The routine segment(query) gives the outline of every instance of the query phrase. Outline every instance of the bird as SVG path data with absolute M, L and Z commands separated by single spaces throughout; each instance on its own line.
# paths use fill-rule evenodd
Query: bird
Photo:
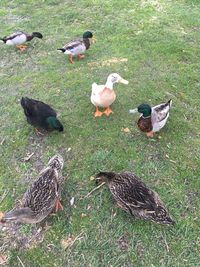
M 129 82 L 121 77 L 120 75 L 116 73 L 113 73 L 108 76 L 107 81 L 105 85 L 98 85 L 95 83 L 92 84 L 91 100 L 92 104 L 96 107 L 96 110 L 94 114 L 95 117 L 101 117 L 104 113 L 107 117 L 108 116 L 113 112 L 110 107 L 113 102 L 115 101 L 116 97 L 115 91 L 113 90 L 113 86 L 115 83 L 119 83 L 128 84 Z M 105 108 L 104 112 L 99 111 L 99 107 L 101 107 Z
M 33 224 L 38 223 L 44 220 L 53 210 L 55 208 L 56 213 L 59 208 L 63 210 L 62 204 L 60 203 L 62 186 L 64 181 L 64 177 L 62 175 L 62 171 L 64 163 L 63 157 L 60 155 L 54 155 L 49 161 L 46 168 L 43 169 L 39 174 L 38 178 L 34 181 L 30 187 L 26 192 L 23 197 L 21 206 L 10 211 L 1 214 L 1 222 L 11 221 L 15 221 L 20 223 L 24 223 Z
M 6 45 L 15 46 L 21 50 L 19 51 L 24 51 L 26 50 L 28 46 L 23 43 L 30 41 L 35 37 L 36 37 L 42 40 L 43 36 L 40 32 L 32 32 L 31 34 L 21 31 L 17 31 L 8 36 L 6 36 L 2 38 L 0 38 L 0 41 L 6 44 Z
M 59 51 L 65 54 L 68 54 L 71 63 L 74 64 L 73 56 L 78 56 L 79 59 L 81 59 L 85 57 L 84 55 L 85 51 L 89 49 L 92 42 L 94 42 L 95 39 L 92 32 L 88 31 L 84 32 L 82 40 L 74 40 L 68 43 L 64 46 L 62 48 L 56 49 Z
M 136 109 L 133 109 L 129 110 L 129 113 L 135 113 L 137 112 L 142 113 L 137 123 L 138 126 L 141 131 L 146 132 L 147 136 L 150 137 L 154 137 L 155 133 L 156 132 L 160 131 L 165 125 L 169 117 L 169 112 L 172 105 L 172 101 L 171 98 L 168 102 L 160 104 L 156 106 L 152 107 L 148 104 L 142 103 L 144 104 L 139 105 Z
M 57 115 L 53 108 L 52 108 L 47 104 L 46 104 L 41 101 L 36 100 L 26 97 L 22 97 L 21 100 L 21 105 L 24 109 L 24 113 L 27 119 L 27 122 L 35 127 L 36 127 L 36 131 L 41 134 L 37 127 L 48 131 L 52 130 L 56 130 L 60 132 L 61 132 L 65 129 L 64 128 L 60 121 L 57 119 Z
M 96 175 L 96 182 L 99 183 L 105 182 L 108 186 L 112 195 L 117 203 L 118 206 L 128 213 L 132 215 L 141 219 L 153 221 L 160 224 L 166 224 L 170 225 L 176 223 L 170 216 L 164 204 L 157 193 L 152 190 L 146 186 L 144 182 L 132 172 L 125 171 L 120 173 L 112 172 L 101 172 Z

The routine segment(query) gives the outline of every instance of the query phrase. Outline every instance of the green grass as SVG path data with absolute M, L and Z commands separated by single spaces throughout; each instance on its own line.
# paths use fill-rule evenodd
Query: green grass
M 44 36 L 43 40 L 33 40 L 27 52 L 21 53 L 14 48 L 1 45 L 0 53 L 1 63 L 1 95 L 1 126 L 0 141 L 5 140 L 0 147 L 2 155 L 0 163 L 1 176 L 0 195 L 9 190 L 8 194 L 0 204 L 0 211 L 10 210 L 20 200 L 27 187 L 53 154 L 60 153 L 65 157 L 64 175 L 68 177 L 64 186 L 63 202 L 67 212 L 48 218 L 43 242 L 29 249 L 7 247 L 0 252 L 10 257 L 8 266 L 21 266 L 18 256 L 25 266 L 38 267 L 66 266 L 70 267 L 89 266 L 93 267 L 172 266 L 198 266 L 200 261 L 200 243 L 199 234 L 200 206 L 199 202 L 200 192 L 199 168 L 200 142 L 199 97 L 200 73 L 200 1 L 179 0 L 177 1 L 151 0 L 120 1 L 116 0 L 96 0 L 60 1 L 56 0 L 36 1 L 11 1 L 1 0 L 0 14 L 1 18 L 0 37 L 19 29 L 30 31 L 40 31 Z M 89 178 L 100 170 L 130 170 L 140 176 L 150 187 L 158 192 L 166 204 L 177 223 L 174 227 L 167 227 L 134 219 L 114 205 L 109 192 L 106 188 L 97 191 L 88 198 L 82 199 L 96 185 Z M 64 123 L 65 130 L 63 134 L 54 132 L 42 137 L 37 137 L 32 127 L 27 124 L 19 102 L 22 95 L 41 100 L 50 104 L 61 114 L 59 119 Z M 148 139 L 136 127 L 137 116 L 128 115 L 128 110 L 143 102 L 148 102 L 155 105 L 169 99 L 173 99 L 173 106 L 167 126 L 159 133 L 160 138 Z M 129 81 L 129 85 L 116 85 L 117 100 L 113 105 L 114 114 L 108 118 L 93 119 L 94 106 L 89 102 L 92 82 L 103 83 L 111 72 L 116 72 Z M 98 40 L 87 53 L 84 60 L 69 64 L 68 57 L 55 51 L 73 37 L 80 36 L 88 29 L 94 32 Z M 72 246 L 64 251 L 60 242 L 71 235 L 78 236 L 82 236 Z M 112 58 L 127 58 L 128 62 L 105 63 Z M 119 239 L 124 236 L 128 244 L 125 250 L 120 248 Z M 75 207 L 68 209 L 69 195 L 75 197 Z M 35 152 L 29 163 L 25 163 L 23 159 L 27 154 Z M 132 131 L 128 134 L 122 131 L 126 126 Z M 31 229 L 24 227 L 25 232 Z M 87 210 L 88 204 L 92 207 Z M 2 236 L 1 243 L 5 242 Z

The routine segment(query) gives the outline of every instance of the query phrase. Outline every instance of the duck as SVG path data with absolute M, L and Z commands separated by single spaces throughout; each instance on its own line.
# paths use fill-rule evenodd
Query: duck
M 99 184 L 103 183 L 103 182 L 107 184 L 112 195 L 118 206 L 126 212 L 135 217 L 146 220 L 149 220 L 160 224 L 171 225 L 175 224 L 175 222 L 170 216 L 163 202 L 157 193 L 146 186 L 146 184 L 137 176 L 134 173 L 126 171 L 118 173 L 111 171 L 107 172 L 101 172 L 96 175 L 96 183 Z
M 113 113 L 112 109 L 109 107 L 112 105 L 116 98 L 116 94 L 114 90 L 113 89 L 113 85 L 116 83 L 128 84 L 129 82 L 121 77 L 119 74 L 115 73 L 111 73 L 108 77 L 105 85 L 98 85 L 95 83 L 92 84 L 91 101 L 91 102 L 96 108 L 96 110 L 94 114 L 95 117 L 101 117 L 104 113 L 107 117 L 108 116 L 112 113 Z M 104 112 L 99 111 L 99 107 L 105 108 Z
M 136 109 L 133 109 L 129 110 L 129 113 L 133 113 L 132 114 L 137 112 L 141 113 L 141 115 L 137 123 L 138 126 L 141 131 L 146 133 L 148 137 L 154 137 L 155 133 L 161 130 L 165 125 L 169 117 L 169 112 L 172 105 L 172 101 L 171 99 L 165 103 L 162 103 L 156 106 L 152 107 L 148 104 L 142 103 L 144 104 L 139 105 Z
M 39 174 L 38 178 L 34 181 L 30 187 L 25 193 L 23 197 L 21 206 L 10 211 L 1 214 L 1 221 L 3 222 L 10 221 L 14 221 L 18 223 L 25 223 L 32 224 L 39 223 L 45 219 L 53 210 L 55 208 L 56 213 L 59 208 L 63 210 L 63 206 L 60 202 L 61 196 L 61 191 L 64 180 L 64 178 L 62 175 L 62 171 L 64 163 L 64 158 L 60 155 L 54 155 L 49 161 L 47 165 Z
M 64 128 L 60 121 L 57 118 L 57 114 L 54 109 L 47 104 L 41 101 L 36 100 L 26 97 L 22 97 L 21 100 L 21 105 L 24 110 L 24 113 L 27 119 L 27 122 L 35 127 L 36 127 L 36 132 L 42 135 L 38 128 L 41 128 L 47 131 L 54 130 L 61 132 L 65 129 Z
M 85 57 L 84 52 L 89 49 L 91 44 L 92 43 L 96 40 L 95 39 L 92 32 L 88 31 L 85 32 L 84 32 L 82 40 L 74 40 L 68 43 L 61 48 L 57 49 L 59 51 L 65 54 L 68 54 L 71 63 L 74 64 L 73 56 L 78 56 L 79 59 L 83 59 Z
M 17 31 L 8 36 L 6 36 L 2 38 L 0 38 L 0 41 L 6 44 L 6 45 L 15 46 L 21 50 L 19 51 L 24 51 L 26 50 L 28 46 L 23 43 L 30 41 L 34 38 L 36 37 L 42 40 L 43 36 L 40 32 L 32 32 L 31 34 L 21 31 Z

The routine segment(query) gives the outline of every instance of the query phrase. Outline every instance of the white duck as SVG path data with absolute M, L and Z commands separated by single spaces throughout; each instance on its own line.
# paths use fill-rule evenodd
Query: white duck
M 95 83 L 92 84 L 92 88 L 91 99 L 92 104 L 96 106 L 96 111 L 94 114 L 95 117 L 99 117 L 103 115 L 104 114 L 108 116 L 113 112 L 110 107 L 113 102 L 115 101 L 116 97 L 116 95 L 113 89 L 113 84 L 115 83 L 119 83 L 128 84 L 129 82 L 121 77 L 120 75 L 116 73 L 113 73 L 108 76 L 107 81 L 105 85 L 98 85 Z M 102 113 L 99 109 L 99 107 L 101 107 L 105 108 L 105 111 L 103 112 Z

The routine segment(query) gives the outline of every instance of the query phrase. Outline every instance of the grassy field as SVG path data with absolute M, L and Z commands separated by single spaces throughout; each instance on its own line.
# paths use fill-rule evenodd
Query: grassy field
M 200 204 L 199 200 L 200 194 L 199 164 L 200 160 L 200 114 L 199 110 L 200 64 L 200 2 L 196 0 L 138 0 L 132 1 L 104 0 L 82 0 L 68 1 L 48 0 L 44 1 L 24 0 L 9 1 L 1 0 L 0 14 L 1 18 L 0 36 L 4 36 L 20 29 L 30 32 L 39 30 L 44 36 L 43 40 L 34 39 L 29 45 L 27 52 L 22 53 L 14 48 L 1 44 L 0 54 L 1 104 L 0 113 L 1 117 L 0 146 L 1 155 L 0 168 L 0 211 L 8 210 L 18 203 L 29 184 L 32 182 L 51 156 L 59 152 L 65 157 L 64 176 L 67 177 L 63 193 L 63 203 L 65 211 L 49 217 L 43 226 L 23 226 L 20 233 L 28 238 L 16 241 L 16 236 L 1 231 L 0 255 L 8 257 L 7 266 L 46 267 L 83 267 L 133 267 L 199 266 L 200 258 Z M 173 228 L 135 219 L 116 207 L 107 188 L 102 188 L 95 192 L 89 198 L 83 198 L 96 186 L 92 178 L 99 170 L 132 171 L 142 178 L 150 187 L 159 193 L 177 223 Z M 41 100 L 53 106 L 58 112 L 65 128 L 64 133 L 54 132 L 44 136 L 37 136 L 33 128 L 27 124 L 19 101 L 22 96 L 26 96 Z M 172 98 L 173 106 L 169 120 L 165 128 L 153 139 L 149 139 L 136 128 L 137 116 L 129 116 L 128 109 L 137 107 L 141 102 L 149 102 L 152 106 Z M 129 81 L 129 85 L 116 85 L 117 100 L 113 105 L 114 114 L 109 117 L 93 118 L 94 106 L 90 103 L 91 83 L 104 83 L 111 72 L 116 72 Z M 70 64 L 67 56 L 55 51 L 72 38 L 81 36 L 85 30 L 93 30 L 98 40 L 86 54 L 86 58 L 81 61 L 76 60 L 74 65 Z M 75 206 L 69 207 L 69 197 L 75 197 Z M 39 241 L 33 233 L 42 227 Z M 29 162 L 24 162 L 24 157 L 34 152 Z M 77 240 L 71 246 L 67 247 L 70 237 Z M 123 131 L 126 127 L 130 128 L 130 134 Z M 29 242 L 30 235 L 35 242 Z

